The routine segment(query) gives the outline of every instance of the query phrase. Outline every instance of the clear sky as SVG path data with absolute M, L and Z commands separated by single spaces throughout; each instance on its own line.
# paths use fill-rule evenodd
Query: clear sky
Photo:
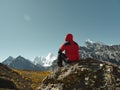
M 8 57 L 9 56 L 18 57 L 16 56 L 21 55 L 24 57 L 32 60 L 37 56 L 45 56 L 50 52 L 56 55 L 59 47 L 64 41 L 64 36 L 68 33 L 72 33 L 74 36 L 74 40 L 81 46 L 85 45 L 84 44 L 85 40 L 90 39 L 94 41 L 98 41 L 102 42 L 106 44 L 120 44 L 120 0 L 0 0 L 0 61 L 2 61 Z

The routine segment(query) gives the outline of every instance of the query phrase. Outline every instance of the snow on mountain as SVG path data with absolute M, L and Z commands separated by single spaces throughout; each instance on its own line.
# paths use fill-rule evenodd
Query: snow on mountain
M 34 60 L 33 62 L 35 65 L 39 65 L 43 66 L 44 62 L 45 60 L 46 62 L 46 58 L 42 56 L 40 57 L 37 56 Z
M 40 56 L 42 57 L 36 57 L 33 62 L 35 65 L 40 65 L 44 67 L 48 67 L 51 66 L 53 61 L 57 59 L 56 58 L 52 53 L 49 53 L 46 57 Z
M 100 60 L 104 61 L 108 61 L 118 65 L 120 65 L 120 45 L 112 45 L 112 46 L 104 44 L 100 42 L 94 42 L 89 39 L 87 40 L 86 41 L 84 46 L 80 46 L 80 58 L 84 58 L 83 59 L 87 58 L 91 58 Z M 11 57 L 11 56 L 7 58 L 7 59 L 2 62 L 4 64 L 11 67 L 16 68 L 16 67 L 21 69 L 25 69 L 38 70 L 38 69 L 41 70 L 46 70 L 55 65 L 57 66 L 57 60 L 56 56 L 55 56 L 51 53 L 49 53 L 46 57 L 40 56 L 41 57 L 36 57 L 33 62 L 30 61 L 20 56 L 16 58 Z
M 88 39 L 85 43 L 85 46 L 81 46 L 80 49 L 80 57 L 85 59 L 86 58 L 92 58 L 105 61 L 108 61 L 118 65 L 120 65 L 120 45 L 112 45 L 112 46 L 104 44 L 105 43 L 99 42 L 93 42 L 92 40 L 92 42 L 89 40 Z
M 93 43 L 95 42 L 89 39 L 88 39 L 84 42 L 88 42 L 92 44 Z
M 15 58 L 14 58 L 11 56 L 10 56 L 5 60 L 2 62 L 4 64 L 11 68 L 21 69 L 24 70 L 22 69 L 29 70 L 47 70 L 48 67 L 52 66 L 52 63 L 55 59 L 56 61 L 56 58 L 53 54 L 49 53 L 46 57 L 40 56 L 42 57 L 36 57 L 32 63 L 31 60 L 29 60 L 21 56 L 19 56 Z
M 85 47 L 89 49 L 99 48 L 105 46 L 105 44 L 101 42 L 96 42 L 92 41 L 89 39 L 85 41 Z

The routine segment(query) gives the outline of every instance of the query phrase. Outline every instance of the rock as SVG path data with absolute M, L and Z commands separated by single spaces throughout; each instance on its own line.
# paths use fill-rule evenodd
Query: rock
M 27 81 L 19 74 L 13 70 L 7 67 L 7 66 L 0 63 L 0 90 L 32 90 L 31 85 L 28 81 Z
M 103 62 L 101 61 L 88 58 L 89 59 L 81 60 L 79 62 L 67 65 L 65 67 L 58 69 L 55 71 L 50 75 L 45 78 L 41 84 L 41 87 L 40 85 L 39 90 L 120 90 L 120 69 L 117 65 L 113 65 L 113 64 L 107 62 Z
M 1 78 L 0 79 L 0 88 L 15 89 L 17 89 L 16 85 L 12 82 L 12 81 Z

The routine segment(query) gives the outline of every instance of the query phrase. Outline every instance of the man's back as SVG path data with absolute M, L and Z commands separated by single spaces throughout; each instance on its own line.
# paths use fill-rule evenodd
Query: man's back
M 67 60 L 74 61 L 79 59 L 79 47 L 77 43 L 73 41 L 74 42 L 67 42 L 64 44 L 62 44 L 64 45 L 60 48 L 65 50 L 65 54 L 67 58 Z
M 72 34 L 68 34 L 65 36 L 65 40 L 66 42 L 60 47 L 59 51 L 62 51 L 60 52 L 65 51 L 65 55 L 67 59 L 67 60 L 72 61 L 78 60 L 79 58 L 79 45 L 75 42 L 73 40 L 73 35 Z

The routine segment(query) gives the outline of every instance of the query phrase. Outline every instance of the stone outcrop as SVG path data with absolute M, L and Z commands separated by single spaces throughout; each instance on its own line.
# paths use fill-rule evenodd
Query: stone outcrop
M 12 82 L 12 81 L 1 78 L 0 79 L 0 88 L 4 88 L 13 89 L 17 89 L 16 85 Z
M 13 70 L 7 67 L 7 66 L 0 63 L 0 90 L 32 90 L 30 81 L 26 81 L 23 77 Z
M 99 60 L 96 60 L 88 58 L 84 60 L 81 60 L 78 62 L 67 65 L 61 68 L 56 69 L 53 73 L 45 78 L 41 84 L 41 87 L 40 85 L 39 90 L 120 90 L 120 68 L 116 65 L 112 64 L 108 62 L 103 62 Z

